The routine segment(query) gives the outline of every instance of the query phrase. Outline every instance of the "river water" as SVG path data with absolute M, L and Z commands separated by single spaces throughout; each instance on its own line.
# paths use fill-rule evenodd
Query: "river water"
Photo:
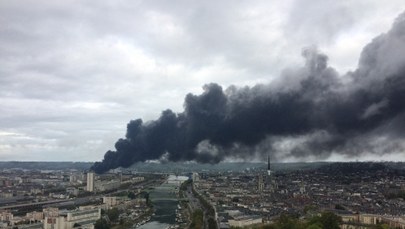
M 176 189 L 178 189 L 181 183 L 189 178 L 185 176 L 178 176 L 170 175 L 167 181 L 163 184 L 151 191 L 149 196 L 153 204 L 155 210 L 155 214 L 151 218 L 149 222 L 137 228 L 140 229 L 163 229 L 175 224 L 176 215 L 176 211 L 178 203 L 178 200 L 176 196 Z

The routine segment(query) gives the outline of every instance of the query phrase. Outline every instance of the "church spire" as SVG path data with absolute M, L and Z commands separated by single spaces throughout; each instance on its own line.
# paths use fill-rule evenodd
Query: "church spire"
M 268 165 L 267 172 L 269 176 L 271 174 L 270 163 L 270 154 L 268 154 Z

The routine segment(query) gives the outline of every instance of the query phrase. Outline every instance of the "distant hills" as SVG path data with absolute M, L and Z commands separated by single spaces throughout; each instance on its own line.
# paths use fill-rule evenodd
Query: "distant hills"
M 91 162 L 54 162 L 26 161 L 0 161 L 0 168 L 3 169 L 18 169 L 39 170 L 71 170 L 69 169 L 78 170 L 87 170 L 95 163 Z
M 232 163 L 230 162 L 223 162 L 216 164 L 203 164 L 188 162 L 147 163 L 143 162 L 141 163 L 137 163 L 128 168 L 122 169 L 138 172 L 184 173 L 195 172 L 228 172 L 259 171 L 268 169 L 266 163 L 239 162 Z M 312 162 L 308 163 L 304 162 L 299 162 L 295 163 L 271 163 L 271 170 L 276 171 L 288 171 L 314 169 L 327 172 L 340 172 L 345 171 L 347 172 L 379 170 L 383 170 L 387 168 L 401 170 L 405 170 L 405 162 Z M 75 170 L 84 171 L 89 170 L 93 163 L 94 162 L 41 162 L 35 161 L 31 162 L 25 161 L 0 161 L 0 169 L 16 169 L 39 170 Z

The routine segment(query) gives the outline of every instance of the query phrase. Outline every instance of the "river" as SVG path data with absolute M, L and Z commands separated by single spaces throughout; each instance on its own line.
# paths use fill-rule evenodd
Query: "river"
M 178 200 L 176 196 L 176 189 L 178 189 L 181 183 L 189 178 L 185 176 L 180 176 L 170 175 L 165 183 L 157 187 L 150 192 L 150 198 L 154 207 L 155 213 L 151 218 L 149 222 L 137 228 L 140 229 L 163 229 L 175 224 L 176 214 L 177 204 L 178 206 Z

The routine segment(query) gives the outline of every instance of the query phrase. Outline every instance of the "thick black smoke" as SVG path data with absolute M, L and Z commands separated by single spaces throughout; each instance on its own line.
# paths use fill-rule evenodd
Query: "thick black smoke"
M 163 111 L 159 119 L 145 123 L 140 119 L 130 121 L 125 139 L 119 139 L 115 145 L 116 151 L 107 151 L 102 162 L 96 162 L 92 168 L 97 172 L 103 172 L 113 168 L 130 166 L 135 162 L 165 158 L 171 161 L 186 161 L 193 160 L 204 163 L 216 163 L 227 157 L 244 158 L 270 151 L 277 157 L 308 157 L 325 158 L 334 153 L 341 153 L 347 155 L 357 155 L 365 153 L 378 153 L 382 154 L 401 151 L 405 149 L 401 144 L 405 134 L 405 15 L 401 15 L 395 22 L 392 29 L 376 38 L 363 49 L 357 70 L 342 76 L 327 65 L 328 57 L 320 53 L 314 48 L 305 49 L 302 54 L 306 61 L 305 67 L 284 72 L 281 80 L 271 85 L 261 85 L 239 88 L 232 86 L 225 90 L 215 83 L 205 85 L 202 95 L 188 94 L 185 99 L 183 113 L 174 113 L 170 110 Z

